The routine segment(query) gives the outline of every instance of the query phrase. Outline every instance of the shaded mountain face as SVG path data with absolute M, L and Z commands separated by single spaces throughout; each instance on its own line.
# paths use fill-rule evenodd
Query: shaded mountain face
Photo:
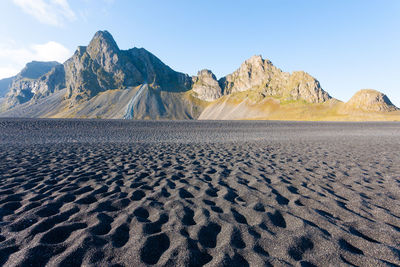
M 95 35 L 87 47 L 79 47 L 73 56 L 64 64 L 67 93 L 66 98 L 71 100 L 71 104 L 94 97 L 99 93 L 112 89 L 122 89 L 147 83 L 153 88 L 168 91 L 186 91 L 190 89 L 191 84 L 191 80 L 188 75 L 174 71 L 145 49 L 141 48 L 135 48 L 127 50 L 120 50 L 111 35 L 106 31 L 99 31 Z
M 45 62 L 33 61 L 31 62 L 26 64 L 26 65 L 22 71 L 18 74 L 18 76 L 29 79 L 36 79 L 48 72 L 54 67 L 58 65 L 60 65 L 60 63 L 53 61 L 49 62 Z
M 12 82 L 12 81 L 15 77 L 14 75 L 13 77 L 5 78 L 0 80 L 0 98 L 2 98 L 6 96 L 6 95 L 9 91 L 9 87 L 11 86 Z
M 392 104 L 392 103 L 386 95 L 378 91 L 370 89 L 364 89 L 359 91 L 345 104 L 345 108 L 349 110 L 360 110 L 370 112 L 382 112 L 395 111 L 399 109 Z
M 42 62 L 34 61 L 27 64 L 23 70 L 13 78 L 11 83 L 9 86 L 5 101 L 3 105 L 3 109 L 9 109 L 19 104 L 22 104 L 31 100 L 36 94 L 38 98 L 40 94 L 39 92 L 46 91 L 55 91 L 56 84 L 52 83 L 52 72 L 56 69 L 62 66 L 59 62 Z M 64 85 L 60 83 L 59 88 L 65 87 Z

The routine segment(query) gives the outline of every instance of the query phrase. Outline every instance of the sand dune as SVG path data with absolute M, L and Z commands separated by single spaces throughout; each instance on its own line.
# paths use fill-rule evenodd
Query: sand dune
M 166 122 L 79 120 L 43 120 L 1 119 L 0 127 L 0 265 L 13 266 L 214 266 L 400 266 L 400 123 L 312 123 L 270 122 Z

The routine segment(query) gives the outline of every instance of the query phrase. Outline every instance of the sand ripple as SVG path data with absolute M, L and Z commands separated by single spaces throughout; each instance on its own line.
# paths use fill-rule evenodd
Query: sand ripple
M 341 134 L 311 138 L 303 136 L 301 131 L 297 132 L 299 138 L 287 138 L 284 131 L 270 139 L 245 141 L 180 143 L 176 142 L 115 142 L 87 143 L 79 142 L 23 144 L 3 143 L 0 148 L 0 265 L 15 266 L 143 266 L 147 265 L 168 266 L 280 266 L 284 265 L 307 266 L 393 266 L 400 265 L 400 156 L 399 137 L 388 135 L 379 138 L 374 127 L 374 134 L 361 136 Z

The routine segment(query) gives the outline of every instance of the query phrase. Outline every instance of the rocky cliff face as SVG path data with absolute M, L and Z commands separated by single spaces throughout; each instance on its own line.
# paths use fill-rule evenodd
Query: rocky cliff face
M 64 63 L 65 69 L 65 76 L 67 92 L 66 98 L 71 100 L 72 104 L 82 100 L 86 100 L 96 95 L 100 92 L 110 89 L 116 89 L 131 85 L 136 81 L 137 85 L 142 82 L 141 75 L 132 64 L 127 64 L 124 59 L 117 45 L 111 35 L 105 31 L 98 31 L 95 35 L 87 47 L 79 47 L 71 58 Z
M 345 105 L 346 110 L 358 110 L 370 112 L 382 112 L 395 111 L 399 109 L 392 104 L 392 103 L 386 95 L 378 91 L 370 89 L 365 89 L 358 91 Z
M 38 80 L 38 87 L 33 98 L 36 99 L 46 97 L 56 92 L 65 88 L 65 72 L 64 65 L 59 64 L 54 67 L 48 72 L 40 77 Z
M 292 73 L 289 77 L 288 83 L 286 84 L 285 93 L 287 98 L 294 100 L 304 100 L 309 103 L 323 103 L 331 98 L 328 93 L 321 88 L 320 84 L 317 80 L 307 73 L 302 71 L 298 71 Z
M 194 93 L 196 93 L 196 97 L 202 100 L 207 101 L 213 101 L 221 97 L 223 94 L 222 90 L 214 74 L 209 70 L 205 70 L 198 71 L 198 75 L 193 77 L 193 84 L 192 88 Z
M 20 104 L 30 101 L 34 96 L 37 93 L 41 91 L 46 91 L 50 87 L 54 92 L 54 84 L 49 84 L 49 73 L 55 68 L 62 66 L 60 63 L 54 62 L 40 62 L 35 61 L 28 63 L 25 67 L 18 75 L 14 77 L 10 86 L 3 105 L 3 109 L 8 109 Z
M 150 84 L 154 88 L 160 88 L 160 90 L 183 91 L 190 89 L 190 80 L 189 76 L 174 71 L 145 49 L 134 48 L 129 50 L 120 50 L 111 35 L 106 31 L 99 31 L 95 35 L 87 47 L 79 47 L 73 56 L 64 64 L 65 68 L 65 76 L 67 92 L 66 98 L 71 100 L 71 104 L 91 98 L 101 92 L 112 89 L 120 89 L 135 86 L 146 83 Z
M 133 48 L 127 51 L 127 55 L 132 63 L 139 71 L 144 79 L 145 83 L 148 83 L 152 88 L 170 92 L 182 92 L 190 90 L 192 85 L 192 81 L 190 77 L 186 74 L 181 73 L 175 71 L 165 64 L 159 59 L 147 50 L 143 48 Z
M 278 88 L 283 87 L 286 82 L 288 75 L 285 74 L 280 70 L 274 66 L 269 60 L 265 60 L 260 56 L 254 56 L 242 63 L 239 69 L 232 73 L 220 79 L 220 84 L 223 89 L 225 94 L 229 94 L 239 92 L 250 90 L 257 90 L 259 91 L 267 87 L 268 84 L 271 89 L 271 92 L 275 90 L 277 86 Z M 271 83 L 272 80 L 275 83 Z
M 274 66 L 271 61 L 263 59 L 261 56 L 253 56 L 242 64 L 238 70 L 220 79 L 219 83 L 223 90 L 225 95 L 251 90 L 260 92 L 263 96 L 269 96 L 282 97 L 288 100 L 303 100 L 310 103 L 321 103 L 326 101 L 331 98 L 320 86 L 319 82 L 307 73 L 301 71 L 299 72 L 294 72 L 291 74 L 283 72 Z

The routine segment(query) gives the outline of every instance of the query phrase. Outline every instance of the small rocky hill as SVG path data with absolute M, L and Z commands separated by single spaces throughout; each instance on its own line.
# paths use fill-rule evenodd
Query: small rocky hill
M 378 91 L 371 89 L 364 89 L 357 92 L 345 105 L 346 108 L 350 110 L 360 110 L 368 112 L 384 112 L 395 111 L 399 109 L 394 105 L 392 103 L 386 95 Z

